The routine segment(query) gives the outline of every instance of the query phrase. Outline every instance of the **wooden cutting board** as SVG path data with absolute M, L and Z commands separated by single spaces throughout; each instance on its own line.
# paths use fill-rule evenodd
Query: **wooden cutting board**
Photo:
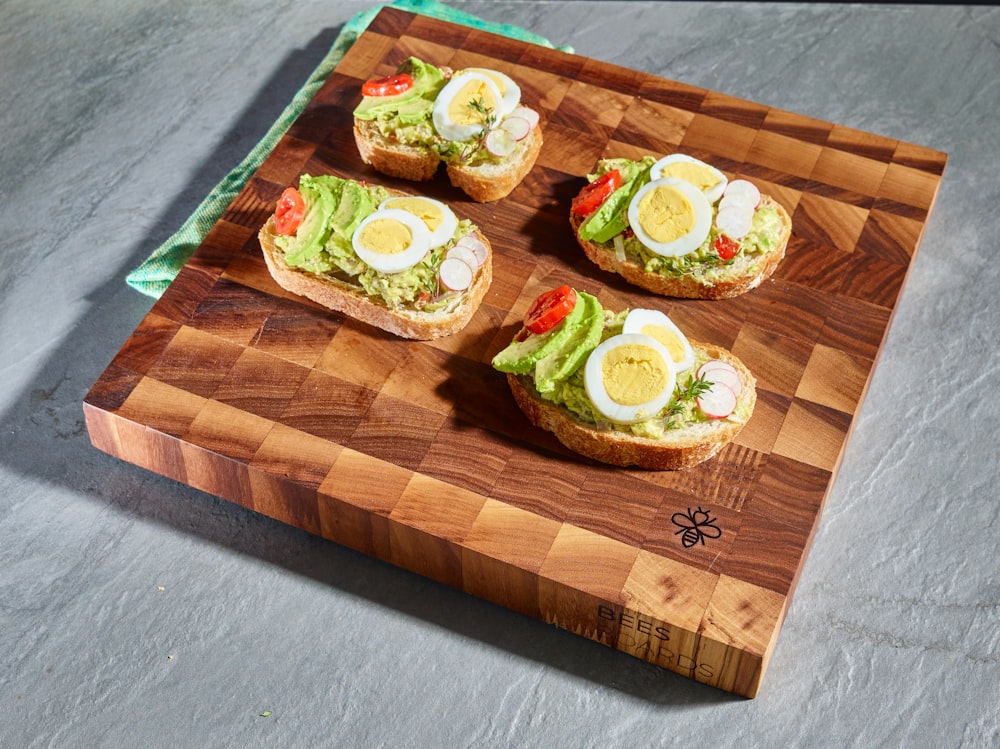
M 91 441 L 109 454 L 284 522 L 718 688 L 749 697 L 756 695 L 940 184 L 946 154 L 623 68 L 393 9 L 383 9 L 88 392 L 83 405 Z M 680 473 L 625 470 L 596 464 L 566 451 L 549 434 L 528 426 L 490 360 L 510 339 L 533 296 L 562 282 L 596 294 L 609 309 L 650 305 L 666 311 L 691 337 L 729 347 L 758 377 L 758 409 L 738 439 L 706 464 Z M 435 342 L 407 342 L 319 308 L 276 287 L 264 265 L 256 235 L 282 190 L 304 173 L 332 173 L 438 197 L 485 229 L 495 250 L 493 287 L 465 331 Z M 568 205 L 599 157 L 686 152 L 755 183 L 786 206 L 795 224 L 786 259 L 770 282 L 738 299 L 708 302 L 655 298 L 592 266 L 581 254 L 568 228 Z M 450 67 L 487 66 L 505 71 L 522 85 L 523 101 L 541 112 L 545 143 L 534 170 L 506 200 L 476 205 L 450 186 L 444 173 L 422 185 L 385 179 L 362 164 L 351 137 L 351 115 L 363 80 L 390 73 L 409 55 Z

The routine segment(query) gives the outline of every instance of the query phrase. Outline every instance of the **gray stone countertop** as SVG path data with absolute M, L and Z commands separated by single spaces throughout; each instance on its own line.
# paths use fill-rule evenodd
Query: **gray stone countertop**
M 997 553 L 1000 507 L 998 367 L 1000 251 L 1000 8 L 984 6 L 626 2 L 450 2 L 481 17 L 525 26 L 576 53 L 949 153 L 942 186 L 758 698 L 734 697 L 297 531 L 100 453 L 88 444 L 81 399 L 153 303 L 124 285 L 124 275 L 181 224 L 208 192 L 255 144 L 363 2 L 229 0 L 219 3 L 6 0 L 0 33 L 0 481 L 0 747 L 668 747 L 1000 747 L 1000 578 Z

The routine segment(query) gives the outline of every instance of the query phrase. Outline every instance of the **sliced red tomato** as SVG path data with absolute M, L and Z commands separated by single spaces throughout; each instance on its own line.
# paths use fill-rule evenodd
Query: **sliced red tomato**
M 739 242 L 730 238 L 726 235 L 720 234 L 716 239 L 712 247 L 723 260 L 729 260 L 736 256 L 740 247 Z
M 362 94 L 365 96 L 390 96 L 402 93 L 410 89 L 414 84 L 413 78 L 408 73 L 400 73 L 381 78 L 371 79 L 365 82 L 362 86 Z
M 582 188 L 580 192 L 573 200 L 571 204 L 571 212 L 584 216 L 588 216 L 599 208 L 610 195 L 622 185 L 622 177 L 619 171 L 615 169 L 606 173 Z
M 572 287 L 565 285 L 543 293 L 534 301 L 525 315 L 524 324 L 529 331 L 535 334 L 542 334 L 552 329 L 562 321 L 574 309 L 577 299 L 577 293 Z
M 291 235 L 297 231 L 305 212 L 305 202 L 300 192 L 295 187 L 287 187 L 278 200 L 275 215 L 275 227 L 278 234 Z

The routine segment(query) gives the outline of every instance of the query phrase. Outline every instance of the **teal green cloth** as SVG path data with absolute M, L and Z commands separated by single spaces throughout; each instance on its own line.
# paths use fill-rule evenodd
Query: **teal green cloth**
M 146 260 L 128 274 L 126 281 L 129 286 L 150 297 L 159 298 L 201 242 L 324 82 L 347 51 L 385 5 L 377 5 L 354 16 L 344 27 L 327 54 L 266 134 L 243 160 L 216 185 L 195 211 L 174 234 L 152 252 Z M 492 23 L 432 0 L 395 0 L 389 6 L 552 48 L 549 41 L 529 31 L 512 25 Z M 561 50 L 571 52 L 571 47 L 561 46 Z

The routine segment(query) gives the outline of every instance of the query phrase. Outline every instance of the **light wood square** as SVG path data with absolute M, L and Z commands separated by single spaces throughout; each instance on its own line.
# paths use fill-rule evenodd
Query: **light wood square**
M 523 569 L 536 572 L 540 569 L 562 525 L 558 522 L 492 499 L 487 499 L 476 519 L 464 543 L 466 547 L 491 557 L 504 559 Z
M 820 154 L 811 176 L 815 180 L 825 184 L 836 186 L 863 195 L 873 197 L 877 196 L 888 167 L 886 163 L 875 160 L 856 154 L 831 148 L 824 148 Z
M 423 531 L 435 537 L 459 544 L 465 540 L 487 500 L 474 492 L 419 474 L 414 474 L 400 498 L 390 513 L 390 519 L 409 527 Z
M 783 135 L 766 131 L 757 131 L 754 140 L 745 157 L 746 161 L 798 177 L 809 179 L 824 148 L 808 143 Z
M 639 550 L 629 545 L 568 524 L 563 524 L 540 570 L 542 576 L 606 600 L 618 600 L 638 554 Z
M 822 345 L 816 345 L 814 349 L 795 393 L 796 397 L 812 401 L 848 413 L 855 413 L 865 390 L 872 362 L 859 359 L 837 349 Z

